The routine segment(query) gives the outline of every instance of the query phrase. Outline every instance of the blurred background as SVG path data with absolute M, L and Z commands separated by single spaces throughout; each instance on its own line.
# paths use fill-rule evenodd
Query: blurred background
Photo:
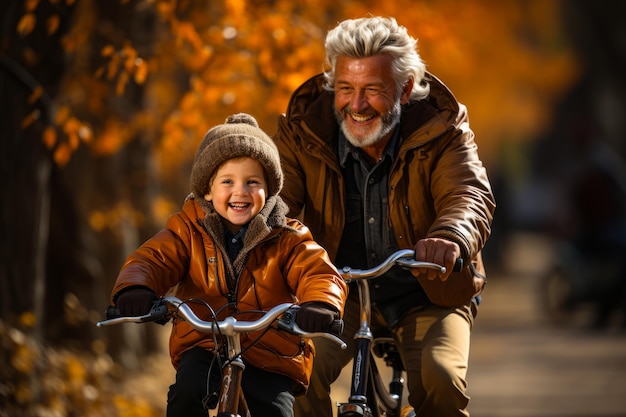
M 371 15 L 394 16 L 419 42 L 419 50 L 430 71 L 445 82 L 469 110 L 470 120 L 499 205 L 485 253 L 490 281 L 475 333 L 471 374 L 481 416 L 548 415 L 573 416 L 571 409 L 560 414 L 541 413 L 542 403 L 532 413 L 513 414 L 507 403 L 519 397 L 496 390 L 507 384 L 495 382 L 489 373 L 502 369 L 494 359 L 510 364 L 513 351 L 495 348 L 499 342 L 515 344 L 519 354 L 533 352 L 548 360 L 563 356 L 558 348 L 549 356 L 541 339 L 507 339 L 507 333 L 543 329 L 542 338 L 560 332 L 563 349 L 574 343 L 610 361 L 602 366 L 619 374 L 597 377 L 617 388 L 604 415 L 598 408 L 588 416 L 626 416 L 624 397 L 626 274 L 622 260 L 626 243 L 626 29 L 622 16 L 626 8 L 621 1 L 553 0 L 396 0 L 391 2 L 335 0 L 272 1 L 228 0 L 4 0 L 0 5 L 0 375 L 0 416 L 161 415 L 172 370 L 162 344 L 169 328 L 142 326 L 96 329 L 118 271 L 127 255 L 164 225 L 167 216 L 179 208 L 189 191 L 190 164 L 204 132 L 234 112 L 250 112 L 270 135 L 294 88 L 322 69 L 324 34 L 340 20 Z M 545 368 L 550 376 L 583 359 L 570 357 L 557 369 Z M 580 410 L 579 404 L 566 397 L 562 401 Z M 591 381 L 587 373 L 569 377 Z M 595 385 L 597 392 L 608 392 L 605 384 Z M 562 388 L 581 399 L 570 386 Z M 521 369 L 528 358 L 518 357 Z

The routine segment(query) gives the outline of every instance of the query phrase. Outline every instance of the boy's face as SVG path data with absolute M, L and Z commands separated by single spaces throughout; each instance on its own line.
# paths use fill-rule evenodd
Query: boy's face
M 204 195 L 205 200 L 212 202 L 217 213 L 225 220 L 225 224 L 231 232 L 235 233 L 261 211 L 266 201 L 268 187 L 263 166 L 255 159 L 244 157 L 228 160 L 219 167 L 211 181 L 208 193 Z

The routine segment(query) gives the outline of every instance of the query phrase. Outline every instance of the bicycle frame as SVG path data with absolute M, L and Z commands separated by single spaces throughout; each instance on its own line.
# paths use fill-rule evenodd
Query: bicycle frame
M 331 333 L 308 333 L 301 330 L 295 323 L 295 318 L 298 306 L 291 303 L 280 304 L 267 311 L 257 321 L 239 321 L 231 316 L 221 321 L 202 321 L 187 304 L 176 297 L 166 297 L 161 299 L 151 312 L 143 316 L 133 317 L 117 317 L 96 323 L 98 327 L 122 323 L 142 323 L 156 320 L 174 315 L 185 320 L 196 330 L 203 333 L 217 333 L 224 337 L 226 345 L 227 360 L 222 369 L 222 377 L 217 408 L 217 417 L 251 417 L 241 386 L 241 381 L 245 365 L 241 357 L 242 350 L 240 340 L 241 334 L 263 330 L 269 326 L 281 316 L 277 323 L 279 329 L 304 337 L 323 337 L 336 341 L 344 350 L 346 347 L 345 343 Z
M 338 403 L 338 417 L 351 417 L 355 416 L 376 417 L 380 415 L 378 407 L 382 407 L 385 417 L 400 416 L 402 395 L 404 387 L 403 367 L 399 356 L 391 359 L 392 375 L 388 391 L 384 387 L 384 383 L 380 375 L 375 361 L 372 355 L 372 345 L 374 338 L 370 327 L 371 319 L 371 300 L 368 280 L 381 276 L 395 265 L 399 265 L 408 268 L 429 268 L 445 273 L 446 268 L 436 264 L 414 261 L 414 251 L 406 249 L 395 252 L 379 265 L 371 269 L 363 270 L 345 267 L 340 271 L 344 279 L 348 282 L 355 281 L 359 292 L 360 310 L 360 326 L 354 336 L 356 343 L 353 364 L 350 395 L 347 403 Z M 393 339 L 387 339 L 386 342 L 394 344 Z

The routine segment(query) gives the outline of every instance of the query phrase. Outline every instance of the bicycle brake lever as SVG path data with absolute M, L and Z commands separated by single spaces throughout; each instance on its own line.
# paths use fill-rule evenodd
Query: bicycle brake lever
M 446 272 L 446 267 L 433 263 L 427 263 L 419 261 L 412 259 L 404 258 L 406 259 L 397 259 L 396 264 L 402 267 L 410 269 L 418 267 L 427 268 L 436 270 L 442 274 Z
M 151 319 L 145 321 L 153 321 L 159 324 L 164 325 L 169 321 L 171 316 L 168 308 L 166 304 L 160 299 L 154 301 L 151 311 L 148 313 Z
M 277 324 L 278 328 L 285 331 L 296 334 L 295 328 L 301 331 L 296 324 L 295 319 L 297 310 L 299 309 L 299 306 L 294 305 L 284 312 L 280 318 L 278 319 Z
M 400 259 L 395 262 L 399 265 L 405 268 L 413 268 L 418 262 L 413 259 Z M 463 269 L 464 262 L 462 258 L 457 258 L 453 267 L 453 272 L 459 272 Z M 446 273 L 446 268 L 433 263 L 430 267 L 433 269 L 438 269 L 442 273 Z

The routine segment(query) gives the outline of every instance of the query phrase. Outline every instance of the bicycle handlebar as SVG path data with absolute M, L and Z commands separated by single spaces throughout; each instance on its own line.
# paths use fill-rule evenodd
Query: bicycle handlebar
M 228 336 L 233 336 L 237 334 L 260 331 L 268 327 L 277 319 L 278 328 L 292 334 L 309 338 L 314 337 L 323 337 L 338 343 L 342 349 L 346 349 L 346 344 L 334 334 L 341 334 L 343 327 L 343 320 L 335 320 L 331 325 L 328 332 L 306 332 L 297 326 L 295 319 L 299 306 L 292 303 L 279 304 L 266 312 L 257 320 L 251 321 L 240 321 L 231 316 L 219 321 L 205 321 L 199 318 L 187 303 L 176 297 L 165 297 L 156 301 L 152 309 L 148 314 L 141 316 L 116 316 L 111 307 L 107 311 L 107 319 L 95 324 L 99 327 L 123 323 L 142 323 L 166 319 L 173 315 L 183 318 L 195 329 L 204 333 L 218 333 Z
M 392 254 L 384 261 L 375 267 L 368 269 L 354 269 L 348 266 L 342 268 L 340 272 L 343 278 L 347 281 L 366 279 L 372 279 L 380 276 L 390 270 L 393 266 L 398 265 L 407 268 L 425 268 L 437 270 L 442 274 L 446 272 L 446 267 L 434 263 L 418 261 L 414 260 L 415 252 L 409 249 L 403 249 L 397 251 Z M 458 258 L 452 271 L 457 272 L 461 270 L 463 265 L 463 258 Z

